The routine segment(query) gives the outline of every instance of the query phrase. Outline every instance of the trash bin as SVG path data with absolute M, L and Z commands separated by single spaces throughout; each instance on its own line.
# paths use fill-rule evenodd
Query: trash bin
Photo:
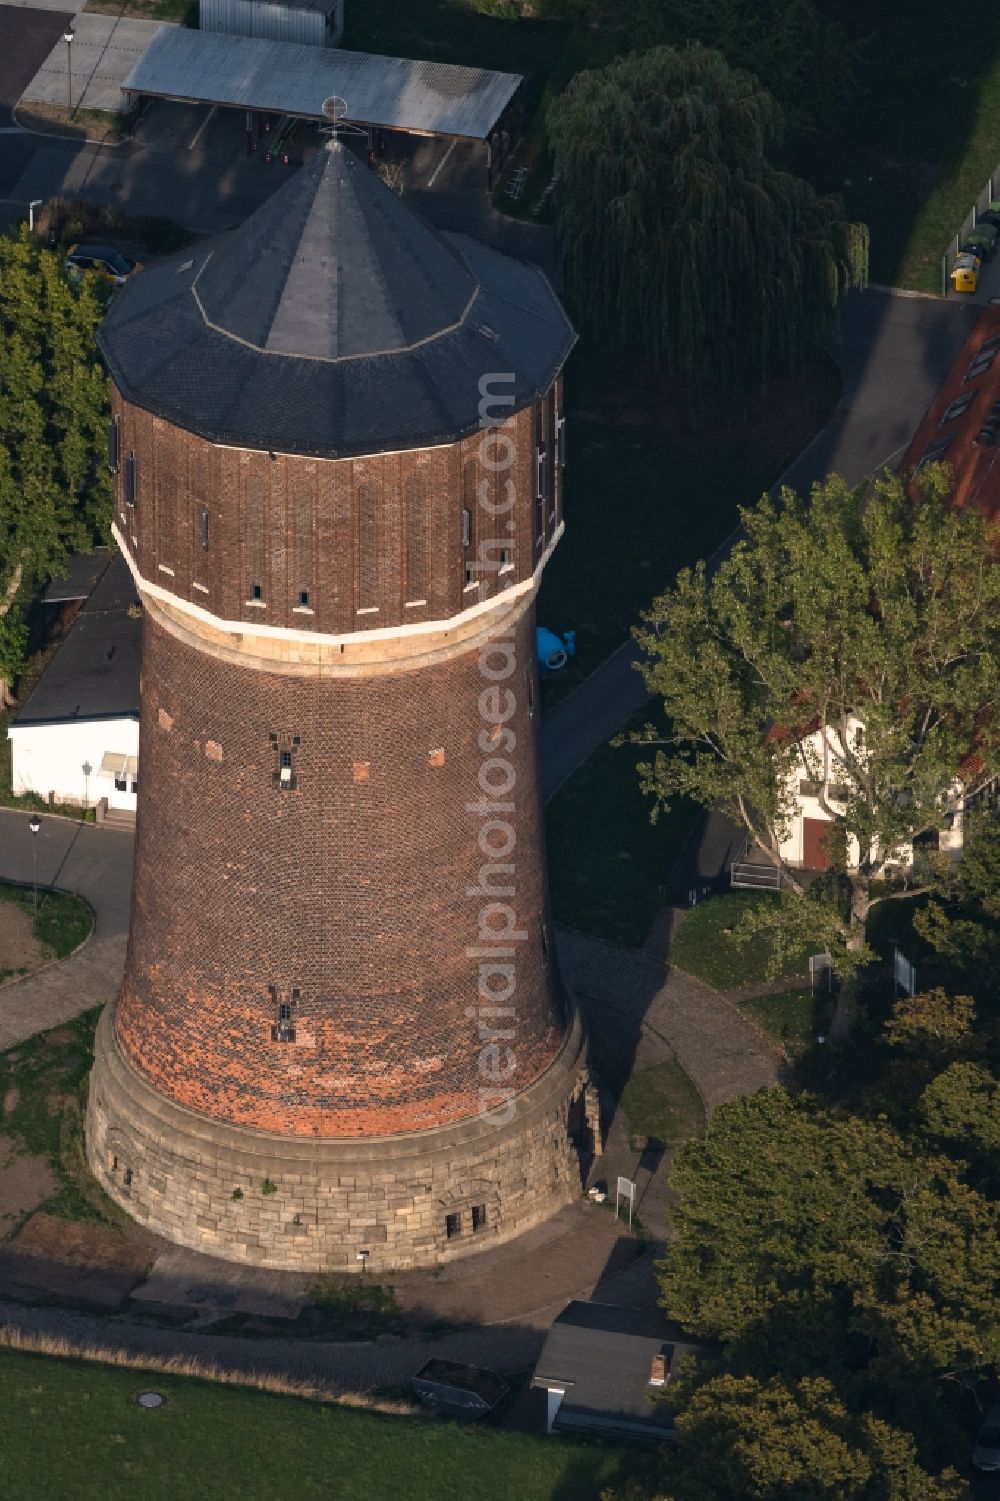
M 979 264 L 976 257 L 964 254 L 959 256 L 951 275 L 951 280 L 954 291 L 958 293 L 976 293 L 978 286 Z

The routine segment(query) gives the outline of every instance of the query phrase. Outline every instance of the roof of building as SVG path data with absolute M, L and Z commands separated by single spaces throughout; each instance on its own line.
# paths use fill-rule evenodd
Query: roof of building
M 257 6 L 261 6 L 266 9 L 278 8 L 313 11 L 325 14 L 332 10 L 335 0 L 236 0 L 237 5 L 244 5 L 249 8 Z M 205 25 L 202 20 L 200 24 Z
M 114 718 L 138 718 L 141 623 L 138 612 L 128 613 L 138 600 L 133 580 L 122 555 L 117 555 L 106 569 L 68 633 L 24 704 L 12 719 L 12 728 Z
M 949 463 L 954 475 L 953 498 L 955 504 L 976 507 L 994 520 L 1000 519 L 1000 310 L 984 309 L 923 421 L 901 464 L 902 472 L 916 471 L 924 463 L 939 460 Z
M 499 382 L 513 412 L 547 391 L 576 337 L 543 272 L 464 237 L 439 233 L 417 216 L 338 140 L 330 142 L 237 230 L 162 262 L 131 280 L 113 300 L 98 337 L 111 372 L 125 399 L 211 441 L 248 448 L 333 457 L 429 446 L 452 441 L 479 428 L 483 381 Z
M 69 559 L 63 574 L 50 580 L 41 597 L 44 604 L 68 603 L 87 599 L 111 561 L 112 554 L 105 548 L 91 553 L 75 553 Z
M 195 30 L 178 26 L 163 26 L 123 82 L 123 92 L 182 101 L 251 109 L 322 120 L 324 102 L 333 96 L 345 100 L 347 120 L 360 125 L 485 140 L 523 79 L 520 75 L 427 61 L 393 58 L 352 51 Z
M 711 1357 L 717 1355 L 718 1347 L 685 1334 L 678 1324 L 670 1323 L 656 1313 L 573 1300 L 557 1318 L 548 1333 L 532 1379 L 534 1386 L 566 1388 L 555 1426 L 600 1427 L 622 1431 L 642 1429 L 669 1430 L 674 1422 L 669 1404 L 656 1398 L 665 1389 L 650 1384 L 653 1357 L 663 1354 L 667 1374 L 675 1373 L 678 1360 L 686 1353 Z

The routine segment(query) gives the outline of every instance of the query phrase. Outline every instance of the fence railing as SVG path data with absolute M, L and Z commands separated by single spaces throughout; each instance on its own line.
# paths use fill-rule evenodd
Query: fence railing
M 941 296 L 947 296 L 951 288 L 951 275 L 961 247 L 969 233 L 975 228 L 979 215 L 985 212 L 991 202 L 1000 197 L 1000 162 L 984 186 L 941 260 Z

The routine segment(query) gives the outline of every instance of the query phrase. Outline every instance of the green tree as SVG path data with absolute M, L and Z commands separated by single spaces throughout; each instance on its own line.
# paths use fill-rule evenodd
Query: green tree
M 866 930 L 871 906 L 894 895 L 887 887 L 872 888 L 905 867 L 914 839 L 949 826 L 964 798 L 977 795 L 1000 770 L 997 704 L 1000 687 L 1000 563 L 980 513 L 948 506 L 949 472 L 939 465 L 923 471 L 920 504 L 910 500 L 899 477 L 887 473 L 856 491 L 832 476 L 804 501 L 788 490 L 741 513 L 744 536 L 711 578 L 703 564 L 681 573 L 675 587 L 655 600 L 636 636 L 645 653 L 646 685 L 661 699 L 669 732 L 659 738 L 651 726 L 646 737 L 659 748 L 639 772 L 657 810 L 679 795 L 725 811 L 782 873 L 784 901 L 757 910 L 749 927 L 768 927 L 780 937 L 815 930 L 822 917 L 836 966 L 847 975 L 867 957 Z M 800 874 L 781 854 L 797 804 L 800 779 L 815 783 L 830 827 L 829 847 L 850 899 L 842 906 L 823 888 L 806 899 Z
M 1000 991 L 1000 824 L 995 813 L 979 813 L 966 819 L 962 857 L 947 873 L 939 898 L 931 901 L 914 916 L 914 928 L 961 976 L 963 981 L 981 995 L 995 997 Z
M 871 1415 L 850 1413 L 830 1382 L 818 1377 L 792 1382 L 723 1375 L 699 1381 L 683 1403 L 675 1424 L 684 1443 L 679 1455 L 662 1455 L 662 1483 L 655 1492 L 660 1501 L 958 1501 L 969 1492 L 952 1470 L 934 1478 L 918 1464 L 912 1438 Z M 635 1487 L 622 1501 L 639 1501 L 640 1487 Z
M 0 237 L 0 709 L 11 702 L 11 684 L 21 660 L 25 641 L 24 606 L 33 588 L 63 566 L 70 551 L 108 539 L 111 507 L 111 483 L 101 457 L 110 410 L 106 380 L 94 338 L 103 310 L 101 295 L 89 277 L 77 289 L 69 286 L 57 255 L 44 249 L 24 227 L 16 236 Z
M 660 1269 L 661 1301 L 671 1316 L 698 1333 L 729 1341 L 755 1374 L 830 1374 L 842 1388 L 889 1403 L 914 1431 L 930 1422 L 939 1402 L 941 1382 L 975 1378 L 1000 1356 L 1000 1319 L 995 1300 L 996 1267 L 1000 1262 L 1000 1208 L 963 1181 L 965 1164 L 909 1145 L 887 1122 L 821 1110 L 814 1100 L 776 1088 L 716 1109 L 704 1136 L 683 1146 L 672 1173 L 671 1239 Z
M 627 7 L 614 0 L 546 0 L 547 13 L 589 23 L 607 46 L 619 51 L 640 51 L 661 45 L 681 46 L 693 40 L 722 53 L 731 67 L 740 67 L 755 75 L 787 112 L 794 127 L 808 130 L 833 123 L 854 91 L 859 56 L 845 40 L 842 29 L 820 14 L 813 0 L 718 0 L 710 6 L 699 0 L 635 0 Z
M 925 1124 L 928 1134 L 955 1153 L 979 1158 L 995 1180 L 1000 1173 L 1000 1081 L 985 1063 L 958 1061 L 949 1065 L 929 1083 L 923 1094 L 921 1104 Z
M 771 164 L 784 132 L 781 108 L 750 73 L 729 67 L 720 53 L 694 44 L 679 51 L 664 47 L 618 59 L 602 70 L 579 73 L 550 107 L 546 123 L 559 181 L 554 200 L 557 231 L 566 259 L 568 286 L 580 317 L 596 336 L 645 352 L 687 378 L 694 393 L 712 378 L 729 389 L 793 364 L 828 325 L 841 295 L 867 275 L 867 230 L 845 222 L 839 202 L 818 198 L 808 184 Z

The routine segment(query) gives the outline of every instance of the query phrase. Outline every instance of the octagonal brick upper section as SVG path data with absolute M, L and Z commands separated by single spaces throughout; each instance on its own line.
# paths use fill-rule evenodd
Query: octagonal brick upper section
M 126 400 L 216 444 L 321 457 L 350 457 L 454 442 L 479 428 L 482 385 L 502 379 L 514 411 L 530 405 L 548 390 L 574 344 L 574 332 L 543 272 L 465 237 L 439 233 L 419 218 L 355 156 L 334 140 L 237 229 L 165 260 L 136 277 L 114 298 L 98 337 L 114 382 Z

